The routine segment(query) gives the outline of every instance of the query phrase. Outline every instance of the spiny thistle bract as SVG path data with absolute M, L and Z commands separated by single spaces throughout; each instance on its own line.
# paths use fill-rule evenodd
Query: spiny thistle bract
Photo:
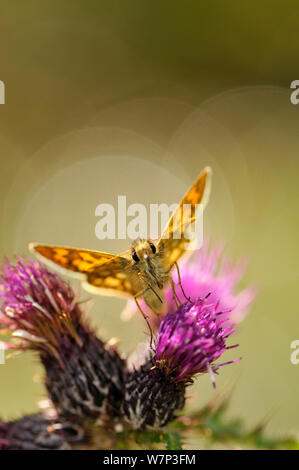
M 185 401 L 185 384 L 172 381 L 166 374 L 155 365 L 155 360 L 152 359 L 147 362 L 137 369 L 128 374 L 126 382 L 125 395 L 122 406 L 125 422 L 129 424 L 132 428 L 137 430 L 146 429 L 159 429 L 167 424 L 176 417 L 176 413 L 183 408 Z
M 39 262 L 18 259 L 15 265 L 6 260 L 3 266 L 0 281 L 0 294 L 3 303 L 0 312 L 1 333 L 12 334 L 7 348 L 37 351 L 45 370 L 45 385 L 56 412 L 54 427 L 43 417 L 36 415 L 23 418 L 12 423 L 0 423 L 0 440 L 2 448 L 39 448 L 41 437 L 45 447 L 54 448 L 73 448 L 80 440 L 87 442 L 92 432 L 97 433 L 96 423 L 103 423 L 111 429 L 120 426 L 125 429 L 160 429 L 175 418 L 184 405 L 186 387 L 192 383 L 192 378 L 195 374 L 208 372 L 213 376 L 222 364 L 214 363 L 229 347 L 226 343 L 233 330 L 226 317 L 228 310 L 219 311 L 219 302 L 211 302 L 206 298 L 193 300 L 182 305 L 174 312 L 168 313 L 160 324 L 153 350 L 148 349 L 147 357 L 142 365 L 132 370 L 120 356 L 115 348 L 110 347 L 96 336 L 94 329 L 89 325 L 79 304 L 78 296 L 60 276 L 49 271 Z M 77 426 L 76 439 L 71 439 L 66 429 L 70 430 L 70 425 Z M 34 423 L 31 435 L 27 430 L 30 422 Z M 26 438 L 22 445 L 21 440 L 26 430 Z

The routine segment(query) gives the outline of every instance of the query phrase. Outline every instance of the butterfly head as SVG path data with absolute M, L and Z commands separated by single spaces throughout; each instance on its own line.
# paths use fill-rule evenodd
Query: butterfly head
M 161 290 L 162 284 L 159 279 L 158 272 L 158 267 L 159 261 L 157 253 L 156 245 L 150 240 L 141 239 L 137 239 L 132 246 L 131 253 L 132 261 L 137 268 L 140 274 L 145 277 L 152 283 L 156 284 Z

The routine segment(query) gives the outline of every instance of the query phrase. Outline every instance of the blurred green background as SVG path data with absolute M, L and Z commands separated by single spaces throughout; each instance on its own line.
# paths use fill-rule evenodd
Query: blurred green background
M 205 234 L 216 240 L 226 240 L 228 252 L 235 260 L 244 255 L 249 259 L 249 267 L 243 284 L 253 283 L 261 289 L 251 313 L 238 329 L 237 336 L 243 360 L 236 365 L 222 369 L 217 381 L 217 391 L 228 385 L 235 385 L 229 413 L 233 416 L 244 416 L 249 427 L 274 409 L 268 428 L 271 433 L 283 435 L 299 429 L 299 400 L 298 389 L 299 367 L 290 363 L 291 341 L 299 339 L 298 262 L 298 233 L 299 107 L 290 103 L 290 83 L 299 77 L 299 5 L 297 1 L 164 1 L 160 2 L 76 0 L 71 2 L 51 0 L 33 1 L 0 0 L 0 78 L 6 85 L 6 104 L 0 106 L 0 187 L 1 255 L 26 254 L 29 241 L 69 245 L 117 252 L 127 247 L 126 241 L 96 240 L 94 208 L 101 202 L 116 203 L 117 194 L 126 194 L 128 203 L 177 202 L 202 168 L 209 163 L 214 169 L 212 196 L 205 217 Z M 38 377 L 42 372 L 35 357 L 28 353 L 6 361 L 0 368 L 0 415 L 6 420 L 37 409 L 37 402 L 44 397 L 44 389 Z M 122 352 L 132 351 L 139 340 L 144 338 L 144 325 L 139 318 L 123 324 L 118 316 L 126 303 L 120 299 L 96 297 L 90 314 L 104 337 L 118 336 Z M 201 377 L 190 391 L 192 407 L 205 404 L 215 394 L 208 377 Z

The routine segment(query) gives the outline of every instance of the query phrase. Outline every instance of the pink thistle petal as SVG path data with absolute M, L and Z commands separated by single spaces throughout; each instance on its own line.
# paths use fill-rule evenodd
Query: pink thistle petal
M 239 361 L 238 359 L 220 364 L 215 363 L 222 355 L 226 350 L 238 347 L 237 343 L 229 347 L 226 343 L 226 339 L 233 334 L 233 324 L 226 327 L 222 326 L 223 322 L 219 318 L 218 304 L 214 305 L 209 302 L 205 299 L 196 299 L 195 302 L 188 302 L 184 304 L 175 312 L 168 313 L 161 323 L 159 329 L 156 344 L 156 356 L 157 366 L 167 374 L 173 381 L 189 381 L 196 373 L 209 373 L 214 387 L 215 383 L 214 373 L 217 373 L 218 369 L 224 365 Z

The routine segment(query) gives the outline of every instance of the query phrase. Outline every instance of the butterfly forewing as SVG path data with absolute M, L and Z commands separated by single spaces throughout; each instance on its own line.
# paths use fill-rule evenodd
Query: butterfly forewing
M 112 259 L 115 255 L 108 253 L 84 249 L 45 245 L 30 243 L 29 249 L 43 258 L 43 261 L 47 260 L 58 265 L 63 268 L 74 272 L 83 273 L 91 271 L 96 267 L 101 265 Z
M 191 224 L 195 222 L 196 216 L 197 205 L 202 204 L 203 208 L 206 206 L 209 197 L 211 182 L 211 168 L 206 167 L 200 174 L 195 183 L 185 195 L 177 208 L 172 215 L 158 242 L 158 251 L 162 252 L 165 262 L 165 268 L 168 269 L 186 252 L 186 245 L 192 242 L 191 236 L 185 237 L 190 228 Z
M 91 250 L 54 246 L 34 244 L 30 244 L 30 249 L 43 261 L 57 268 L 57 266 L 72 272 L 86 279 L 86 282 L 96 289 L 108 289 L 116 296 L 118 292 L 128 296 L 133 295 L 138 287 L 138 277 L 134 283 L 129 280 L 132 276 L 130 268 L 130 262 L 129 251 L 119 255 L 115 255 L 108 253 Z

